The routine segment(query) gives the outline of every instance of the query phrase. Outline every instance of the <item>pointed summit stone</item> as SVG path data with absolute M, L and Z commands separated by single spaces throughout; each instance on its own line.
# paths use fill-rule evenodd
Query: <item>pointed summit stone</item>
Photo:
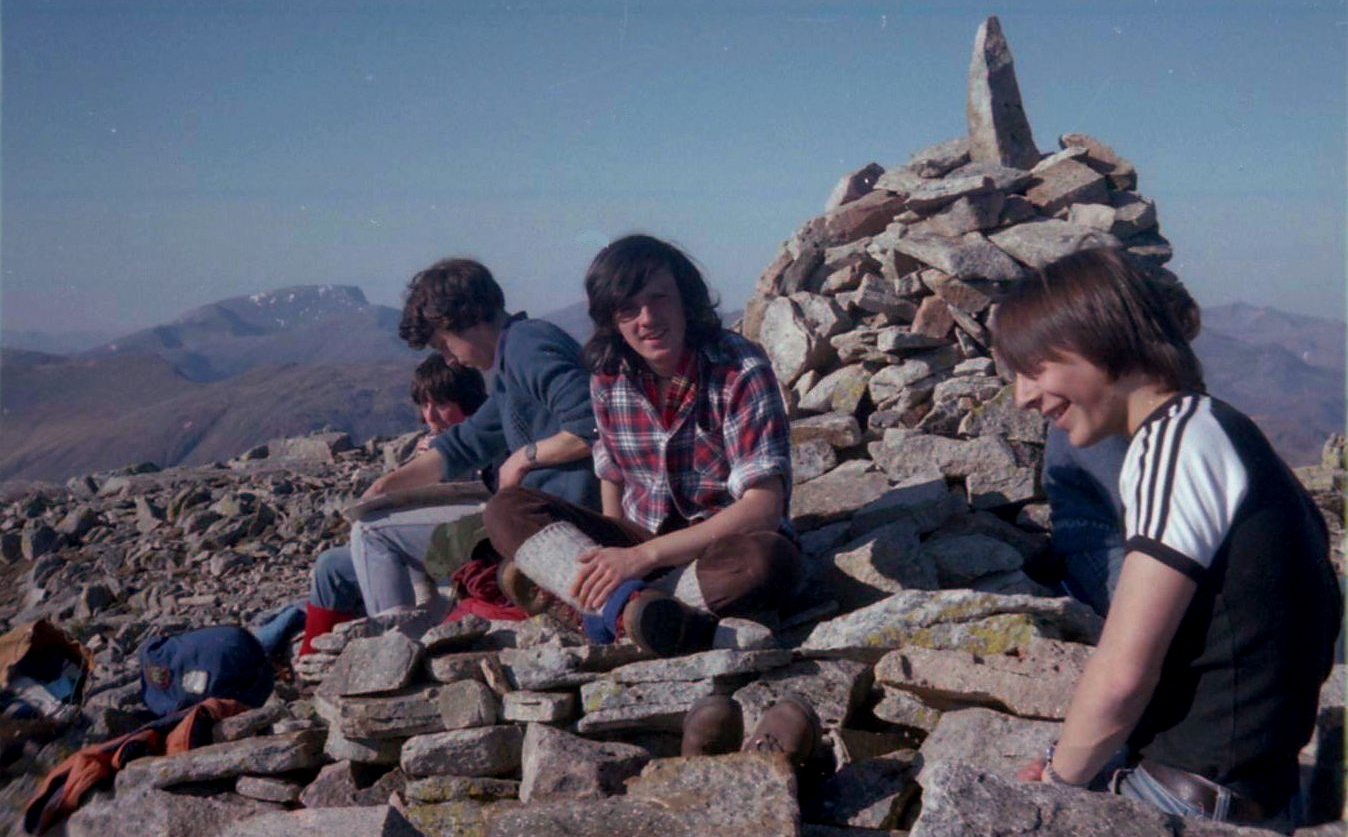
M 971 159 L 976 162 L 988 162 L 1025 170 L 1033 168 L 1040 158 L 1024 108 L 1016 79 L 1012 55 L 997 17 L 991 16 L 981 25 L 976 36 L 968 78 L 967 118 Z

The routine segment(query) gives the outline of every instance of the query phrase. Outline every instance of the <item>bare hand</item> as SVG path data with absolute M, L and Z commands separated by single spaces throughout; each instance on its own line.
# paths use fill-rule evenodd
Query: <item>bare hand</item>
M 639 547 L 627 548 L 607 547 L 589 550 L 579 556 L 580 567 L 570 592 L 581 604 L 584 609 L 591 612 L 599 611 L 616 588 L 625 581 L 644 577 L 649 570 L 649 563 Z
M 1039 782 L 1043 781 L 1043 774 L 1045 765 L 1045 761 L 1041 758 L 1036 758 L 1031 762 L 1021 767 L 1017 772 L 1016 777 L 1018 780 L 1030 782 Z
M 421 453 L 431 449 L 431 445 L 434 439 L 434 436 L 430 434 L 425 434 L 417 442 L 414 449 L 414 453 Z
M 501 465 L 498 470 L 499 488 L 502 489 L 518 485 L 522 482 L 523 477 L 532 469 L 533 465 L 526 456 L 524 448 L 520 448 L 510 455 Z
M 380 495 L 386 493 L 387 475 L 386 475 L 375 480 L 365 492 L 361 496 L 361 500 L 367 500 Z

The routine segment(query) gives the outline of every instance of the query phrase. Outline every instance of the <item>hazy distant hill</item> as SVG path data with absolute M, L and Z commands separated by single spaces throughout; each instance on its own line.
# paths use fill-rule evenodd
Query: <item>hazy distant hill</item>
M 1272 308 L 1252 306 L 1243 302 L 1204 309 L 1202 315 L 1204 330 L 1219 333 L 1247 344 L 1278 347 L 1294 355 L 1297 359 L 1310 366 L 1334 370 L 1345 370 L 1345 323 L 1336 320 L 1289 313 Z
M 306 286 L 225 300 L 187 313 L 169 323 L 121 337 L 89 351 L 67 356 L 11 349 L 0 352 L 0 479 L 57 479 L 146 460 L 163 466 L 224 460 L 269 439 L 329 427 L 362 438 L 400 433 L 415 427 L 416 417 L 406 396 L 412 370 L 425 353 L 411 351 L 397 337 L 398 310 L 368 303 L 358 287 Z M 582 337 L 588 333 L 588 320 L 583 302 L 556 313 L 562 327 Z
M 142 353 L 155 355 L 169 362 L 186 377 L 195 381 L 219 381 L 256 367 L 292 363 L 302 364 L 404 362 L 416 356 L 397 337 L 398 310 L 368 303 L 360 289 L 352 286 L 319 285 L 294 287 L 225 300 L 190 311 L 174 321 L 122 337 L 84 354 L 93 358 Z
M 1204 366 L 1209 391 L 1252 416 L 1282 455 L 1294 466 L 1317 462 L 1325 438 L 1331 433 L 1343 433 L 1345 428 L 1344 322 L 1291 314 L 1273 309 L 1237 304 L 1203 310 L 1203 330 L 1193 345 Z
M 417 418 L 407 398 L 407 383 L 412 364 L 291 365 L 256 368 L 234 378 L 212 383 L 191 382 L 162 359 L 142 353 L 101 358 L 55 357 L 5 351 L 0 355 L 3 377 L 2 449 L 0 453 L 0 479 L 63 479 L 72 475 L 148 460 L 160 465 L 195 464 L 230 458 L 270 438 L 300 434 L 325 427 L 347 431 L 360 438 L 402 432 L 413 427 Z
M 81 354 L 66 356 L 10 349 L 0 352 L 0 479 L 59 479 L 147 460 L 162 466 L 227 459 L 269 439 L 329 427 L 363 438 L 405 432 L 417 420 L 405 394 L 411 371 L 422 354 L 410 351 L 396 338 L 397 310 L 368 303 L 357 287 L 309 286 L 226 300 L 191 311 L 171 323 L 137 332 Z M 1344 323 L 1237 304 L 1204 311 L 1205 331 L 1196 344 L 1214 394 L 1251 413 L 1294 465 L 1316 461 L 1323 438 L 1344 428 Z M 586 307 L 581 301 L 545 316 L 582 341 L 591 333 Z
M 6 329 L 0 332 L 0 348 L 38 352 L 52 354 L 67 354 L 84 351 L 103 344 L 114 338 L 117 334 L 110 332 L 73 331 L 48 332 L 24 329 Z

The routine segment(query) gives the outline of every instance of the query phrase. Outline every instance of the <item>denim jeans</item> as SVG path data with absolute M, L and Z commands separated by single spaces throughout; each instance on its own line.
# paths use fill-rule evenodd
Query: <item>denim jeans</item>
M 1219 792 L 1216 810 L 1208 814 L 1198 806 L 1180 799 L 1140 766 L 1130 770 L 1121 770 L 1116 773 L 1112 785 L 1112 790 L 1121 796 L 1142 801 L 1162 811 L 1182 816 L 1203 818 L 1218 822 L 1231 822 L 1228 809 L 1231 799 L 1229 791 Z M 1282 810 L 1266 820 L 1248 824 L 1283 833 L 1290 834 L 1301 820 L 1301 796 L 1299 790 Z
M 476 506 L 430 506 L 390 510 L 358 522 L 352 528 L 350 549 L 355 576 L 367 615 L 375 615 L 396 607 L 412 606 L 418 603 L 417 587 L 435 592 L 423 560 L 431 544 L 432 535 L 440 524 L 458 519 L 476 510 Z
M 1116 589 L 1125 555 L 1121 533 L 1116 527 L 1085 519 L 1069 519 L 1056 524 L 1071 533 L 1072 543 L 1084 547 L 1092 541 L 1094 546 L 1064 553 L 1064 574 L 1062 585 L 1067 594 L 1091 607 L 1102 616 L 1107 614 L 1109 604 Z
M 364 603 L 356 573 L 351 548 L 347 545 L 326 550 L 319 555 L 315 562 L 311 578 L 309 602 L 326 609 L 359 616 L 365 616 Z

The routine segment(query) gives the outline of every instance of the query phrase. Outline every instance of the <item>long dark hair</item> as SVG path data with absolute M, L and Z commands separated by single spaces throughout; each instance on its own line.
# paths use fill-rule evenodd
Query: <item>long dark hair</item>
M 697 349 L 719 338 L 721 323 L 715 309 L 717 304 L 697 267 L 688 256 L 675 246 L 649 235 L 635 234 L 615 240 L 598 253 L 587 270 L 585 284 L 594 333 L 583 349 L 584 358 L 591 371 L 603 374 L 616 374 L 624 358 L 633 363 L 640 359 L 629 348 L 616 327 L 615 314 L 620 306 L 640 292 L 651 278 L 662 270 L 669 270 L 679 291 L 686 324 L 685 338 L 687 347 Z
M 1205 391 L 1202 368 L 1188 341 L 1197 334 L 1200 322 L 1198 306 L 1178 282 L 1147 278 L 1122 254 L 1111 247 L 1074 252 L 1020 282 L 999 301 L 993 320 L 994 347 L 1007 366 L 1018 374 L 1036 375 L 1044 362 L 1059 357 L 1062 351 L 1074 352 L 1107 372 L 1113 380 L 1132 372 L 1143 373 L 1175 391 Z

